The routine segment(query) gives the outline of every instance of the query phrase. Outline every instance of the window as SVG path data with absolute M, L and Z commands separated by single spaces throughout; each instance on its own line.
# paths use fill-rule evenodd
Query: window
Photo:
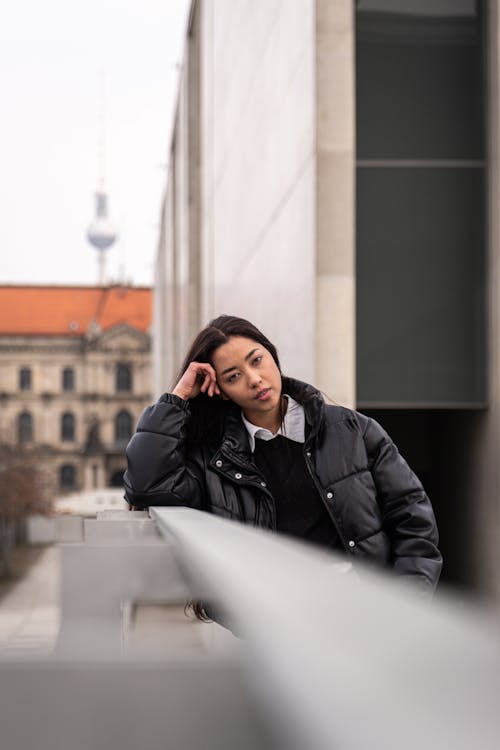
M 61 420 L 61 441 L 74 441 L 75 437 L 75 419 L 72 413 L 67 412 L 62 415 Z
M 33 422 L 32 415 L 28 412 L 22 412 L 18 418 L 18 441 L 22 443 L 32 441 L 33 439 Z
M 59 481 L 60 487 L 66 489 L 70 489 L 75 487 L 75 481 L 76 477 L 75 466 L 71 464 L 65 464 L 60 467 L 60 472 Z
M 73 391 L 75 386 L 74 385 L 74 372 L 73 368 L 68 367 L 64 368 L 62 377 L 63 381 L 63 391 Z
M 116 391 L 132 391 L 132 374 L 130 366 L 126 364 L 121 363 L 117 365 L 116 374 Z
M 32 384 L 31 369 L 27 367 L 20 368 L 19 377 L 19 384 L 20 390 L 31 390 Z
M 127 411 L 123 410 L 118 413 L 115 420 L 115 442 L 119 445 L 126 445 L 132 434 L 132 417 Z
M 125 470 L 125 466 L 119 470 L 115 471 L 111 476 L 109 486 L 114 487 L 123 487 L 123 477 Z
M 364 0 L 356 4 L 356 142 L 357 164 L 356 187 L 356 395 L 359 408 L 439 408 L 483 406 L 487 398 L 486 379 L 487 363 L 485 342 L 486 234 L 485 88 L 483 14 L 487 3 L 471 0 L 460 4 L 460 13 L 454 0 L 425 3 L 412 0 Z

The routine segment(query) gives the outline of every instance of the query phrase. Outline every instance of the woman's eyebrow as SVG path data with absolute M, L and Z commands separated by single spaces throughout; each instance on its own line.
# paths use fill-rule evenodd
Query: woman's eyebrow
M 236 366 L 232 366 L 226 369 L 221 373 L 221 377 L 222 376 L 238 368 Z M 253 348 L 245 357 L 245 361 L 246 361 L 251 358 L 253 354 L 257 351 L 258 348 Z

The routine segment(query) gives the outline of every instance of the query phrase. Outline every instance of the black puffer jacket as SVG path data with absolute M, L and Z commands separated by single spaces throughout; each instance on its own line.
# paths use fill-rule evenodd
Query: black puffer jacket
M 418 479 L 401 456 L 393 442 L 377 422 L 357 412 L 338 406 L 326 405 L 321 394 L 310 385 L 283 377 L 283 390 L 304 406 L 306 421 L 306 439 L 304 447 L 306 463 L 348 555 L 392 567 L 399 575 L 410 576 L 430 590 L 436 586 L 442 566 L 442 558 L 437 547 L 438 535 L 432 507 Z M 228 413 L 222 442 L 217 446 L 205 446 L 186 455 L 185 446 L 186 428 L 190 415 L 189 403 L 167 392 L 155 404 L 144 411 L 127 449 L 128 467 L 124 478 L 127 501 L 134 506 L 184 505 L 257 526 L 272 529 L 276 527 L 273 497 L 263 485 L 263 479 L 252 460 L 247 433 L 237 408 Z

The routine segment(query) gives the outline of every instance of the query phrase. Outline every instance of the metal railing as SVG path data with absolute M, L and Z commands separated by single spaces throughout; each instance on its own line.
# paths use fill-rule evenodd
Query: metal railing
M 0 666 L 0 715 L 4 748 L 30 747 L 80 750 L 114 746 L 127 750 L 218 748 L 322 750 L 416 750 L 449 747 L 458 750 L 498 748 L 500 740 L 500 645 L 497 622 L 492 615 L 443 597 L 425 603 L 393 580 L 364 570 L 347 570 L 343 560 L 253 528 L 183 508 L 151 508 L 150 515 L 118 512 L 84 524 L 84 541 L 62 546 L 62 625 L 55 655 L 36 661 L 4 661 Z M 229 652 L 136 654 L 126 649 L 133 602 L 182 602 L 192 598 L 203 600 L 242 637 Z

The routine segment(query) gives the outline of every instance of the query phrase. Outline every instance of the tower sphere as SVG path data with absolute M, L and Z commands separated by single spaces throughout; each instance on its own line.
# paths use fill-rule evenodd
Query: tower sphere
M 87 231 L 87 237 L 90 243 L 99 250 L 104 250 L 111 246 L 115 241 L 117 237 L 117 233 L 113 225 L 108 218 L 107 203 L 107 195 L 103 190 L 99 190 L 96 194 L 96 214 Z
M 108 219 L 96 218 L 90 225 L 87 232 L 87 237 L 90 243 L 99 250 L 104 250 L 111 246 L 115 242 L 117 235 L 115 228 Z

